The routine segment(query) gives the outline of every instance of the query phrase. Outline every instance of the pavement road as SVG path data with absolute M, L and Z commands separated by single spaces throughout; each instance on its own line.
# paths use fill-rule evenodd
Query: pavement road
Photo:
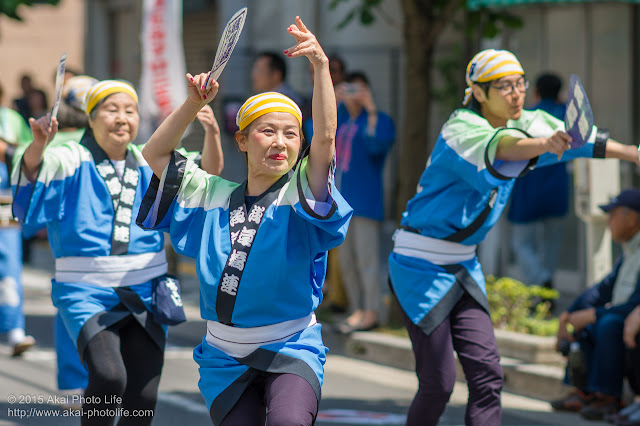
M 54 311 L 49 298 L 49 272 L 27 269 L 24 276 L 25 286 L 25 312 L 27 316 L 27 332 L 37 338 L 38 345 L 19 358 L 10 358 L 10 348 L 4 343 L 0 344 L 0 426 L 17 425 L 79 425 L 81 420 L 56 405 L 60 400 L 56 387 L 55 355 L 51 331 Z M 325 327 L 325 342 L 331 350 L 327 360 L 320 412 L 316 424 L 320 426 L 361 424 L 370 425 L 404 425 L 405 415 L 417 387 L 416 375 L 407 371 L 344 357 L 343 340 Z M 153 424 L 157 426 L 174 425 L 206 425 L 211 423 L 197 386 L 198 377 L 197 366 L 192 359 L 192 348 L 201 341 L 205 328 L 204 322 L 198 319 L 197 291 L 187 291 L 185 296 L 189 321 L 171 329 L 158 401 Z M 605 425 L 600 422 L 584 422 L 576 415 L 551 412 L 546 402 L 503 392 L 503 425 Z M 460 382 L 456 386 L 449 405 L 441 420 L 440 425 L 464 425 L 464 407 L 467 396 L 465 384 Z

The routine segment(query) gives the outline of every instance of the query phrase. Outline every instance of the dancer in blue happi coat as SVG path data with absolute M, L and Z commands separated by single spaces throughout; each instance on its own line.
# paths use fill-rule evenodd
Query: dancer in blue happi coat
M 14 214 L 29 226 L 46 226 L 49 240 L 56 264 L 55 277 L 52 281 L 52 299 L 89 373 L 89 381 L 84 396 L 82 424 L 113 424 L 117 407 L 129 410 L 148 410 L 143 417 L 121 416 L 119 424 L 151 424 L 162 366 L 167 326 L 184 318 L 175 281 L 168 276 L 161 232 L 145 232 L 133 223 L 142 199 L 142 192 L 149 184 L 152 174 L 138 147 L 130 143 L 136 136 L 139 122 L 137 93 L 128 83 L 107 79 L 92 86 L 85 98 L 84 104 L 90 127 L 79 140 L 48 147 L 47 143 L 57 131 L 57 120 L 46 117 L 30 121 L 35 140 L 14 162 Z M 93 408 L 113 415 L 89 417 Z M 213 159 L 203 157 L 203 167 L 211 166 Z M 118 407 L 118 398 L 105 398 L 105 394 L 120 397 L 122 402 Z
M 6 334 L 8 342 L 12 349 L 12 356 L 19 356 L 35 344 L 35 339 L 31 336 L 25 334 L 25 318 L 23 308 L 22 264 L 22 247 L 21 226 L 14 220 L 11 210 L 12 197 L 10 177 L 13 156 L 16 150 L 30 141 L 32 137 L 28 127 L 20 114 L 10 108 L 0 107 L 0 334 Z M 0 85 L 0 102 L 3 96 L 3 90 Z
M 608 132 L 594 127 L 591 137 L 583 147 L 569 150 L 571 138 L 565 131 L 563 122 L 541 110 L 527 111 L 522 109 L 528 83 L 518 59 L 508 51 L 488 49 L 479 53 L 469 63 L 466 75 L 468 87 L 462 108 L 455 111 L 444 125 L 419 182 L 417 194 L 408 202 L 399 230 L 394 234 L 394 248 L 389 258 L 390 277 L 392 288 L 401 305 L 415 354 L 419 388 L 408 414 L 407 425 L 435 425 L 446 406 L 455 381 L 456 370 L 453 352 L 457 352 L 467 380 L 470 394 L 464 422 L 469 425 L 499 425 L 501 417 L 500 397 L 503 375 L 490 318 L 484 278 L 475 248 L 497 221 L 507 202 L 516 178 L 531 169 L 579 157 L 613 157 L 639 163 L 635 146 L 623 145 L 608 139 Z
M 215 425 L 236 424 L 250 425 L 312 424 L 318 411 L 326 351 L 314 312 L 321 300 L 326 268 L 326 252 L 344 240 L 352 210 L 335 188 L 333 178 L 336 103 L 327 58 L 317 40 L 298 17 L 288 30 L 298 44 L 284 52 L 291 57 L 307 56 L 314 68 L 313 119 L 314 133 L 309 155 L 297 162 L 302 139 L 300 109 L 289 97 L 273 92 L 261 93 L 248 99 L 238 111 L 236 141 L 248 159 L 248 178 L 240 185 L 206 174 L 173 149 L 199 109 L 217 94 L 219 84 L 214 81 L 208 91 L 203 85 L 207 75 L 189 76 L 189 97 L 155 132 L 142 152 L 156 175 L 143 201 L 138 221 L 144 227 L 168 231 L 176 251 L 197 259 L 202 318 L 207 320 L 207 334 L 194 352 L 200 375 L 199 386 Z

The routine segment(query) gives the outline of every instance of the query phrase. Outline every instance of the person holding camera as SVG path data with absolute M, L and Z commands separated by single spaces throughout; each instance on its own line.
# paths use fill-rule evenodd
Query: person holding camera
M 378 313 L 381 306 L 382 294 L 382 283 L 380 279 L 380 242 L 381 224 L 384 218 L 383 183 L 382 175 L 386 156 L 395 139 L 395 126 L 390 116 L 378 110 L 374 100 L 368 78 L 364 72 L 354 71 L 347 74 L 344 82 L 336 85 L 336 98 L 341 100 L 338 106 L 338 124 L 336 136 L 336 184 L 347 201 L 354 209 L 349 231 L 344 242 L 338 248 L 340 270 L 347 296 L 350 314 L 347 319 L 337 326 L 337 331 L 346 334 L 356 331 L 364 331 L 374 329 L 378 324 Z
M 577 342 L 584 358 L 586 378 L 585 383 L 571 383 L 575 388 L 571 394 L 564 398 L 551 402 L 553 409 L 580 412 L 581 416 L 589 420 L 602 420 L 605 416 L 617 412 L 620 407 L 624 374 L 625 344 L 623 333 L 625 321 L 629 315 L 640 302 L 640 191 L 628 188 L 612 199 L 609 204 L 599 207 L 608 214 L 607 222 L 613 240 L 622 244 L 623 254 L 610 273 L 602 281 L 583 292 L 559 318 L 559 325 L 557 337 L 557 349 L 561 350 L 569 342 Z M 570 371 L 577 366 L 571 366 L 571 354 L 567 378 L 571 376 Z M 568 329 L 569 324 L 574 328 L 571 334 Z

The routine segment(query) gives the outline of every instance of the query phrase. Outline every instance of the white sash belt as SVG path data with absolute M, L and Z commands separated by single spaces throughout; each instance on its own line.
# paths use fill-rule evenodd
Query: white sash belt
M 127 255 L 91 257 L 63 257 L 55 260 L 56 271 L 55 276 L 56 281 L 86 283 L 109 287 L 126 286 L 140 284 L 167 273 L 168 267 L 164 249 L 159 252 Z
M 281 342 L 287 340 L 292 336 L 309 327 L 317 324 L 315 312 L 306 317 L 265 326 L 247 328 L 243 328 L 228 326 L 216 321 L 207 321 L 207 329 L 206 342 L 210 345 L 224 352 L 228 355 L 234 357 L 245 357 L 260 347 L 266 344 Z
M 457 264 L 475 257 L 477 245 L 470 246 L 444 240 L 436 239 L 424 236 L 417 233 L 407 231 L 402 229 L 397 229 L 393 235 L 394 245 L 393 252 L 406 256 L 422 259 L 438 265 Z

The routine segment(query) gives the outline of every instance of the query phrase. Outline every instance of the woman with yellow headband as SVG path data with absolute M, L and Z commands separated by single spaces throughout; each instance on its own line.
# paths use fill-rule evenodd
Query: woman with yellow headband
M 155 175 L 137 219 L 140 226 L 169 232 L 176 251 L 196 259 L 200 283 L 201 315 L 207 322 L 207 334 L 193 352 L 200 372 L 199 386 L 215 425 L 235 424 L 250 425 L 312 424 L 318 411 L 326 351 L 314 312 L 321 300 L 326 268 L 326 252 L 343 242 L 352 210 L 334 187 L 333 176 L 334 143 L 336 128 L 336 102 L 329 70 L 329 61 L 315 37 L 298 18 L 287 30 L 297 44 L 283 52 L 291 58 L 306 56 L 314 68 L 313 116 L 314 133 L 309 155 L 298 161 L 302 139 L 300 110 L 292 100 L 276 92 L 261 93 L 248 99 L 237 113 L 238 131 L 235 136 L 240 150 L 246 153 L 248 165 L 247 181 L 239 185 L 205 173 L 174 150 L 180 137 L 199 109 L 217 95 L 218 83 L 213 81 L 210 90 L 203 86 L 207 75 L 188 76 L 189 97 L 155 132 L 143 152 Z
M 508 201 L 515 179 L 533 168 L 581 157 L 613 157 L 639 163 L 636 148 L 609 140 L 605 131 L 594 127 L 590 140 L 581 148 L 570 149 L 571 137 L 565 132 L 564 123 L 541 110 L 527 111 L 523 108 L 528 82 L 519 61 L 510 51 L 488 49 L 478 53 L 469 63 L 466 74 L 467 88 L 462 108 L 455 111 L 444 125 L 419 182 L 417 194 L 408 202 L 399 230 L 394 234 L 394 248 L 389 258 L 390 282 L 404 313 L 404 321 L 413 344 L 419 388 L 408 414 L 407 425 L 436 425 L 449 399 L 456 379 L 455 350 L 465 373 L 470 392 L 464 421 L 468 425 L 498 425 L 502 422 L 500 397 L 503 375 L 490 317 L 484 278 L 476 253 L 476 248 L 496 222 Z
M 131 143 L 137 135 L 139 120 L 137 94 L 133 87 L 123 81 L 105 80 L 92 85 L 84 97 L 84 108 L 90 126 L 79 139 L 48 146 L 58 129 L 58 121 L 47 117 L 29 121 L 35 138 L 23 154 L 14 160 L 13 182 L 15 190 L 14 214 L 23 222 L 34 227 L 46 225 L 56 269 L 52 287 L 52 299 L 89 373 L 88 383 L 84 395 L 82 425 L 111 425 L 120 413 L 120 424 L 146 425 L 151 423 L 156 402 L 168 325 L 185 319 L 175 279 L 168 274 L 162 232 L 145 232 L 135 225 L 135 218 L 153 173 L 142 156 L 140 147 Z M 143 416 L 133 418 L 123 414 L 125 410 L 146 410 Z M 206 158 L 207 168 L 217 163 L 216 158 Z

